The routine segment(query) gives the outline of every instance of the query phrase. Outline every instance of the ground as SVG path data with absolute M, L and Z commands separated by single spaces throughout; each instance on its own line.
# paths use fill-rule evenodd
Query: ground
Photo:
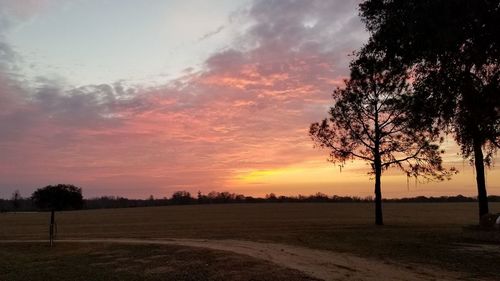
M 35 244 L 14 244 L 3 245 L 0 254 L 0 280 L 16 281 L 21 280 L 39 281 L 56 280 L 86 281 L 115 280 L 201 280 L 287 280 L 316 280 L 302 273 L 245 256 L 224 252 L 196 248 L 175 246 L 139 245 L 117 245 L 105 243 L 73 244 L 60 244 L 52 249 L 45 245 L 39 243 Z
M 218 240 L 222 239 L 241 240 L 292 245 L 309 249 L 319 249 L 331 252 L 365 258 L 415 271 L 425 268 L 457 274 L 464 279 L 493 279 L 500 274 L 498 263 L 500 259 L 500 247 L 497 232 L 479 232 L 472 226 L 477 223 L 477 206 L 473 203 L 389 203 L 384 205 L 386 226 L 379 227 L 373 226 L 373 205 L 365 203 L 281 203 L 269 204 L 254 204 L 204 205 L 78 211 L 58 213 L 56 217 L 59 231 L 58 239 L 87 239 L 118 238 L 151 239 L 182 238 Z M 48 218 L 47 213 L 13 214 L 0 214 L 0 239 L 46 239 Z M 23 251 L 1 245 L 0 254 L 24 257 Z M 500 204 L 494 203 L 489 207 L 494 211 L 500 211 Z M 65 244 L 64 247 L 75 247 L 76 253 L 81 246 Z M 106 245 L 111 249 L 128 245 Z M 268 262 L 258 261 L 268 266 Z M 6 261 L 0 261 L 2 267 Z

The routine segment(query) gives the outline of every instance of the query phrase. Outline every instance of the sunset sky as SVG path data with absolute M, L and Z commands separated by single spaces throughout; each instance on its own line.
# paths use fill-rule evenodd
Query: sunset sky
M 191 192 L 227 191 L 259 196 L 269 193 L 292 195 L 322 192 L 328 194 L 364 196 L 372 195 L 373 182 L 367 174 L 368 166 L 363 162 L 348 163 L 342 170 L 326 161 L 328 153 L 314 148 L 308 133 L 309 125 L 324 118 L 331 103 L 331 93 L 348 75 L 349 56 L 369 38 L 357 14 L 358 1 L 336 0 L 271 1 L 197 0 L 0 0 L 0 197 L 8 198 L 16 188 L 26 197 L 36 188 L 50 184 L 71 183 L 83 188 L 85 197 L 115 195 L 138 198 L 169 196 L 174 190 L 187 190 Z M 449 182 L 416 184 L 395 170 L 385 173 L 382 179 L 384 197 L 404 197 L 422 195 L 476 195 L 475 180 L 468 161 L 460 157 L 451 135 L 444 142 L 446 164 L 459 168 L 460 174 Z M 489 194 L 500 194 L 500 173 L 498 168 L 486 171 Z

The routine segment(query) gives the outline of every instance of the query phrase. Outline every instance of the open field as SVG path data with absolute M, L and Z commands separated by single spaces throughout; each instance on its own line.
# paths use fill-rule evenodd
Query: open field
M 372 204 L 356 203 L 319 203 L 277 204 L 253 204 L 201 205 L 80 211 L 59 213 L 56 217 L 59 227 L 59 239 L 128 238 L 153 239 L 170 238 L 233 239 L 267 242 L 275 242 L 351 254 L 415 268 L 426 266 L 457 272 L 466 278 L 493 278 L 499 275 L 500 246 L 498 242 L 485 242 L 485 238 L 490 238 L 495 233 L 479 233 L 469 230 L 464 230 L 463 226 L 477 224 L 477 206 L 473 203 L 392 203 L 384 205 L 386 226 L 380 227 L 373 226 L 373 208 Z M 0 239 L 46 239 L 49 217 L 47 213 L 11 214 L 0 214 Z M 490 207 L 493 212 L 500 212 L 500 203 L 492 203 Z M 0 253 L 5 254 L 6 250 L 16 252 L 12 245 L 5 248 L 3 244 Z

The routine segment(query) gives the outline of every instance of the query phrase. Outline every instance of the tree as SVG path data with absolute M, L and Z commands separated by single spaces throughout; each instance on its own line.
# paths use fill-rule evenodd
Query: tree
M 14 211 L 17 211 L 19 209 L 21 202 L 22 198 L 20 194 L 19 190 L 15 190 L 13 194 L 12 195 L 11 199 Z
M 399 62 L 414 73 L 415 97 L 421 100 L 422 115 L 432 116 L 445 131 L 452 134 L 459 145 L 463 156 L 470 159 L 475 168 L 480 217 L 489 212 L 484 167 L 492 165 L 492 159 L 500 145 L 500 70 L 499 66 L 500 56 L 500 2 L 495 0 L 368 0 L 361 4 L 361 15 L 371 35 L 369 42 L 364 48 L 364 52 L 384 51 L 391 60 Z
M 424 178 L 442 180 L 450 176 L 451 172 L 443 169 L 438 145 L 432 143 L 438 139 L 438 132 L 422 120 L 417 124 L 410 116 L 408 110 L 412 106 L 411 91 L 408 84 L 408 75 L 401 73 L 397 67 L 388 65 L 384 60 L 383 53 L 361 56 L 351 64 L 351 79 L 346 81 L 345 88 L 335 90 L 333 95 L 334 103 L 329 112 L 330 117 L 319 123 L 312 124 L 310 128 L 310 135 L 316 144 L 330 151 L 330 161 L 344 165 L 347 160 L 360 159 L 368 162 L 371 166 L 371 172 L 375 177 L 375 222 L 378 226 L 383 224 L 381 183 L 382 172 L 393 166 L 401 169 L 409 176 L 420 176 Z
M 81 209 L 83 206 L 83 202 L 82 189 L 73 185 L 60 184 L 56 185 L 50 185 L 36 190 L 32 195 L 32 201 L 37 208 L 44 210 L 51 210 L 51 215 L 49 233 L 50 241 L 50 245 L 53 246 L 55 225 L 55 211 L 58 211 L 70 209 Z
M 152 195 L 150 195 L 147 200 L 146 205 L 147 206 L 154 206 L 156 205 L 154 196 Z
M 32 200 L 35 206 L 40 209 L 45 210 L 51 210 L 58 211 L 72 209 L 81 209 L 83 206 L 83 198 L 81 189 L 73 185 L 61 184 L 56 185 L 50 185 L 36 190 L 32 195 Z
M 173 204 L 190 204 L 193 200 L 190 193 L 187 191 L 177 191 L 172 194 L 171 200 Z

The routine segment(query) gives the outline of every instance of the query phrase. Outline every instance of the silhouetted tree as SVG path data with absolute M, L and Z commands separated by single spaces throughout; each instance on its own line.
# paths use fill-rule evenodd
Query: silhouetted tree
M 145 203 L 149 206 L 155 206 L 155 199 L 153 195 L 150 195 L 148 199 L 145 201 L 148 203 Z
M 172 194 L 171 201 L 174 204 L 190 204 L 190 203 L 195 200 L 192 198 L 190 193 L 186 191 L 177 191 Z
M 425 123 L 409 125 L 414 121 L 409 117 L 408 110 L 411 105 L 411 90 L 407 82 L 409 77 L 396 67 L 392 67 L 385 62 L 383 54 L 378 53 L 359 57 L 351 65 L 351 78 L 346 83 L 345 88 L 335 90 L 333 95 L 334 103 L 329 112 L 329 118 L 310 126 L 310 135 L 316 144 L 330 151 L 330 161 L 344 165 L 347 159 L 360 159 L 369 162 L 375 178 L 375 224 L 383 225 L 381 182 L 382 171 L 394 166 L 400 168 L 409 176 L 419 176 L 429 179 L 444 179 L 451 174 L 443 168 L 438 145 L 431 143 L 438 139 L 438 132 Z
M 277 198 L 275 194 L 273 193 L 269 193 L 271 194 L 266 194 L 265 199 L 268 201 L 272 202 L 276 202 L 277 200 Z
M 21 202 L 22 198 L 20 194 L 19 190 L 15 190 L 11 198 L 12 204 L 14 211 L 17 211 L 19 209 Z
M 58 211 L 72 209 L 81 209 L 83 206 L 83 198 L 81 189 L 73 185 L 61 184 L 56 185 L 50 185 L 36 190 L 32 195 L 32 200 L 36 207 L 43 210 L 53 210 Z
M 57 185 L 50 185 L 36 190 L 32 195 L 32 200 L 36 207 L 43 210 L 50 210 L 51 214 L 49 234 L 50 238 L 50 245 L 53 246 L 55 223 L 55 211 L 71 209 L 81 209 L 83 206 L 83 202 L 82 189 L 73 185 L 59 184 Z
M 494 155 L 500 146 L 500 14 L 500 2 L 495 0 L 368 0 L 361 4 L 361 15 L 371 35 L 370 41 L 364 48 L 364 52 L 384 51 L 390 59 L 403 65 L 413 72 L 416 97 L 421 101 L 421 110 L 417 117 L 431 117 L 437 120 L 442 129 L 453 134 L 465 158 L 469 158 L 475 167 L 480 216 L 489 213 L 485 177 L 485 165 L 490 166 Z

